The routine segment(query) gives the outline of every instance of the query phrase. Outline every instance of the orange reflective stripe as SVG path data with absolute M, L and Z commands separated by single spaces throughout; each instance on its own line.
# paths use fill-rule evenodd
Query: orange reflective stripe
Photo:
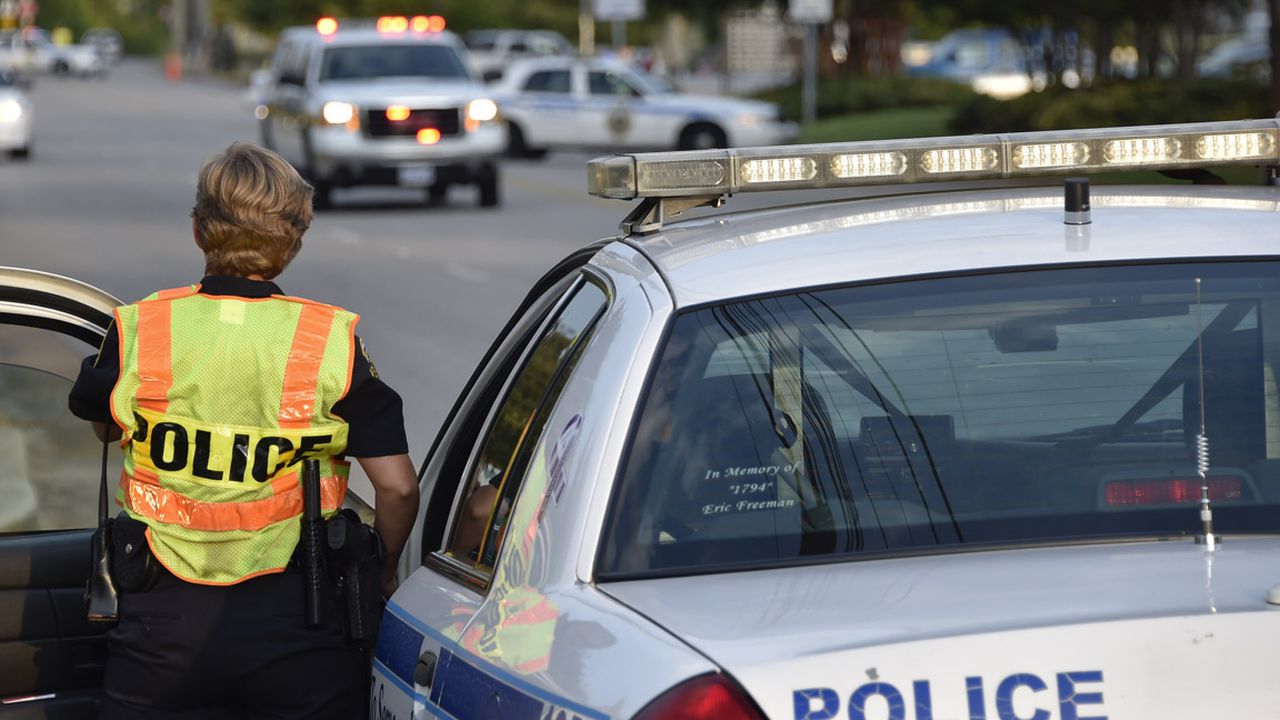
M 312 423 L 319 374 L 336 309 L 330 306 L 306 304 L 302 307 L 285 370 L 279 414 L 279 423 L 282 428 L 309 428 Z
M 155 474 L 138 467 L 131 479 L 127 476 L 121 479 L 125 490 L 126 507 L 143 516 L 162 522 L 200 531 L 259 530 L 274 523 L 300 516 L 302 512 L 302 491 L 296 475 L 290 475 L 292 482 L 288 489 L 258 500 L 243 502 L 203 502 L 161 486 Z M 321 504 L 324 509 L 336 509 L 345 495 L 347 481 L 343 477 L 321 477 Z
M 172 368 L 171 335 L 171 306 L 169 302 L 150 301 L 138 304 L 136 335 L 137 369 L 140 383 L 135 396 L 140 407 L 158 412 L 166 412 L 169 403 L 168 392 L 173 383 Z
M 198 285 L 196 286 L 186 286 L 158 291 L 154 300 L 167 300 L 194 294 L 198 291 Z

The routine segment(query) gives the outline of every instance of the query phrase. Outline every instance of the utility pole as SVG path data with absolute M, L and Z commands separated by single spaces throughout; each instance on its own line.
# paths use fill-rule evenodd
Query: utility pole
M 817 24 L 811 22 L 805 24 L 803 48 L 804 57 L 803 62 L 802 117 L 803 124 L 807 126 L 811 124 L 816 120 L 817 72 L 817 46 L 818 28 Z
M 833 15 L 833 0 L 790 0 L 789 15 L 792 22 L 804 25 L 803 58 L 802 113 L 803 123 L 807 125 L 816 120 L 818 31 L 819 25 L 831 22 Z
M 616 19 L 611 22 L 612 32 L 612 44 L 615 51 L 620 50 L 626 43 L 626 20 Z
M 595 36 L 595 22 L 591 0 L 579 0 L 580 9 L 578 21 L 579 29 L 579 54 L 583 57 L 589 57 L 594 54 Z

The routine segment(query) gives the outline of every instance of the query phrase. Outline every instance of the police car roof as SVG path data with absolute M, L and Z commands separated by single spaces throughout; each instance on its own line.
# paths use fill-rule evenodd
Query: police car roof
M 1094 186 L 1091 226 L 1065 226 L 1062 185 L 1048 187 L 964 191 L 862 199 L 717 215 L 670 224 L 655 234 L 630 236 L 668 280 L 678 307 L 801 288 L 881 279 L 1015 267 L 1181 258 L 1279 255 L 1280 196 L 1274 188 L 1237 186 Z

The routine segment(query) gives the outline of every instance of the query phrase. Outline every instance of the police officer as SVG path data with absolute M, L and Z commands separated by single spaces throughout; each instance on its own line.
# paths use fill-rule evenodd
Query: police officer
M 321 467 L 322 511 L 335 513 L 345 497 L 348 465 L 343 456 L 356 457 L 376 490 L 375 525 L 386 545 L 383 592 L 394 590 L 394 569 L 418 509 L 418 488 L 408 456 L 400 396 L 380 380 L 355 331 L 358 316 L 344 309 L 287 295 L 272 281 L 296 255 L 312 217 L 312 189 L 279 155 L 239 142 L 208 161 L 200 171 L 193 217 L 194 240 L 205 257 L 206 275 L 197 285 L 162 291 L 119 309 L 99 355 L 86 359 L 69 399 L 73 413 L 93 423 L 101 436 L 122 437 L 125 462 L 117 499 L 125 509 L 116 527 L 139 527 L 156 576 L 144 586 L 121 593 L 119 623 L 107 635 L 109 655 L 104 683 L 103 718 L 352 718 L 361 716 L 367 680 L 360 651 L 345 642 L 336 607 L 320 628 L 304 623 L 304 590 L 296 556 L 303 503 L 299 480 L 303 458 L 317 458 Z

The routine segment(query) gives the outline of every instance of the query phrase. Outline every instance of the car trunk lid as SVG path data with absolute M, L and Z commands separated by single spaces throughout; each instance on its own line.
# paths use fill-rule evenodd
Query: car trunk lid
M 1188 540 L 974 552 L 603 584 L 603 590 L 668 629 L 735 676 L 772 719 L 827 720 L 832 718 L 938 720 L 1224 717 L 1261 717 L 1280 700 L 1280 686 L 1271 679 L 1271 662 L 1280 659 L 1280 611 L 1265 603 L 1268 589 L 1280 584 L 1280 540 L 1265 538 L 1231 539 L 1212 554 Z

